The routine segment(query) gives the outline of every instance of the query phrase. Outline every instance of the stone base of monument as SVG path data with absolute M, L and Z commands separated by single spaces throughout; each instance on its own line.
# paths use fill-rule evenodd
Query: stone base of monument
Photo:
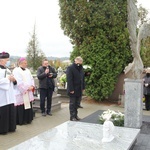
M 59 97 L 61 96 L 53 95 L 52 100 L 52 104 L 51 109 L 52 111 L 57 110 L 59 110 L 61 107 L 61 103 Z M 36 97 L 34 97 L 33 106 L 33 110 L 40 112 L 41 112 L 40 107 L 40 99 L 39 95 Z M 46 101 L 45 103 L 45 108 L 46 106 Z
M 18 149 L 25 150 L 29 149 L 32 150 L 38 149 L 41 150 L 128 150 L 132 149 L 133 146 L 140 131 L 140 129 L 127 128 L 123 127 L 116 127 L 115 125 L 114 134 L 114 138 L 111 142 L 107 143 L 103 143 L 102 141 L 103 135 L 103 126 L 99 124 L 93 124 L 89 123 L 77 122 L 68 121 L 64 123 L 38 135 L 16 146 L 9 149 L 10 150 L 14 150 Z
M 64 97 L 67 97 L 68 99 L 67 90 L 67 89 L 62 88 L 58 88 L 57 93 L 58 94 L 59 94 Z
M 140 128 L 142 125 L 142 119 L 143 101 L 142 102 L 143 95 L 143 80 L 141 79 L 135 79 L 137 80 L 131 79 L 125 79 L 125 115 L 124 126 L 127 127 L 136 128 Z

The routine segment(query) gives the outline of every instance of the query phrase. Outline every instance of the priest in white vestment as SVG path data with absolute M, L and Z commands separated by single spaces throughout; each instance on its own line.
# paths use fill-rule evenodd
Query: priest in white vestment
M 28 124 L 32 122 L 33 118 L 33 115 L 32 102 L 34 99 L 33 93 L 34 87 L 34 80 L 29 69 L 27 67 L 27 60 L 23 57 L 18 60 L 18 65 L 20 65 L 13 70 L 13 74 L 16 80 L 17 80 L 17 84 L 15 88 L 16 102 L 15 104 L 17 112 L 16 118 L 18 126 L 19 125 Z
M 11 72 L 6 66 L 7 62 L 9 62 L 9 53 L 5 52 L 1 52 L 3 53 L 0 53 L 0 98 L 1 96 L 0 101 L 0 134 L 6 134 L 8 132 L 14 132 L 16 128 L 16 109 L 14 105 L 14 104 L 16 101 L 16 99 L 14 93 L 14 85 L 18 84 L 17 83 L 14 77 Z

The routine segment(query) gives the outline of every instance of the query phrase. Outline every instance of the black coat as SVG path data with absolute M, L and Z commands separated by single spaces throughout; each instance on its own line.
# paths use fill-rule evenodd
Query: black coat
M 43 89 L 52 88 L 54 91 L 55 85 L 54 77 L 55 79 L 57 76 L 57 74 L 54 68 L 50 66 L 48 66 L 51 74 L 52 73 L 53 73 L 53 77 L 51 78 L 50 79 L 46 73 L 45 75 L 45 69 L 47 69 L 42 66 L 40 66 L 37 71 L 37 77 L 39 80 L 39 88 L 45 88 Z
M 82 66 L 79 67 L 74 63 L 68 67 L 67 70 L 66 75 L 67 73 L 67 92 L 69 96 L 74 97 L 82 96 L 82 92 L 85 88 L 84 75 L 83 69 Z M 74 94 L 72 94 L 69 92 L 74 91 Z
M 144 78 L 144 95 L 150 95 L 150 73 L 149 75 L 145 75 Z M 145 86 L 145 84 L 148 84 L 148 86 Z

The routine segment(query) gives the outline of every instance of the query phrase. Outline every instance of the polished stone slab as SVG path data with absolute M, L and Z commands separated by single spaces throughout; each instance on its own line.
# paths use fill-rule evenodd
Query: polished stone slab
M 114 135 L 115 137 L 113 141 L 108 143 L 102 143 L 102 141 L 101 141 L 103 137 L 102 132 L 103 126 L 99 124 L 93 124 L 89 123 L 77 122 L 68 121 L 64 123 L 38 135 L 16 146 L 9 149 L 10 150 L 127 150 L 131 148 L 137 137 L 140 131 L 140 129 L 127 128 L 123 127 L 115 127 Z

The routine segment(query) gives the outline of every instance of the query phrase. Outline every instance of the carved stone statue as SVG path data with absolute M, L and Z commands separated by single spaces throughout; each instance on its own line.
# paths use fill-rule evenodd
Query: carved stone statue
M 104 123 L 103 126 L 103 135 L 102 142 L 111 142 L 114 138 L 113 134 L 114 130 L 114 123 L 113 125 L 112 121 L 110 121 L 111 116 L 108 116 L 108 117 Z
M 113 133 L 114 129 L 114 125 L 111 121 L 107 120 L 106 120 L 103 125 L 103 137 L 102 142 L 111 142 L 114 138 Z
M 128 13 L 128 27 L 130 35 L 130 44 L 132 52 L 133 60 L 133 62 L 128 64 L 128 66 L 126 66 L 124 71 L 127 76 L 132 79 L 141 79 L 142 77 L 143 67 L 143 63 L 141 58 L 140 53 L 141 40 L 147 37 L 148 36 L 150 36 L 150 24 L 148 23 L 143 23 L 139 30 L 138 35 L 136 30 L 137 28 L 138 17 L 138 13 L 137 6 L 135 4 L 136 0 L 127 0 L 128 6 L 127 5 Z
M 64 73 L 62 68 L 60 66 L 57 71 L 58 71 L 58 78 L 61 77 Z

